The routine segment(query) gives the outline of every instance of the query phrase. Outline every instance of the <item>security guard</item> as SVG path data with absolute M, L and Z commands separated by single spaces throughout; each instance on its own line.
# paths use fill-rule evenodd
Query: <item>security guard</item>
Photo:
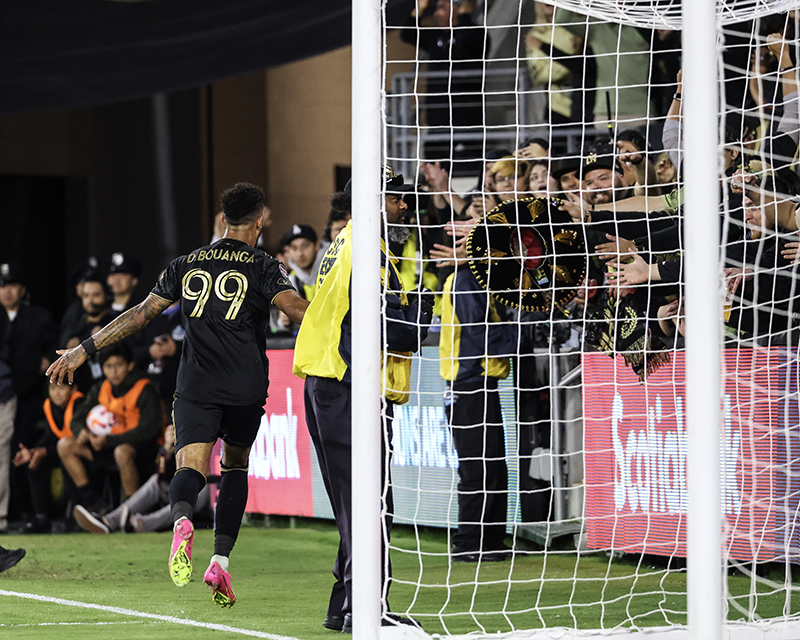
M 348 223 L 327 250 L 319 271 L 316 294 L 307 310 L 298 335 L 294 358 L 294 374 L 305 378 L 305 409 L 307 425 L 316 450 L 323 478 L 340 534 L 340 544 L 333 572 L 336 578 L 323 627 L 348 633 L 352 631 L 351 434 L 351 363 L 353 323 L 350 309 L 352 252 L 352 221 Z M 422 310 L 403 293 L 395 259 L 381 238 L 383 280 L 386 292 L 384 342 L 386 353 L 386 388 L 384 392 L 384 414 L 388 416 L 382 451 L 383 469 L 389 468 L 385 463 L 386 445 L 391 439 L 392 405 L 406 403 L 409 396 L 411 356 L 426 335 L 431 316 L 430 309 Z M 385 217 L 390 242 L 406 241 L 408 229 L 401 225 L 407 207 L 401 193 L 390 191 L 403 185 L 403 177 L 384 167 Z M 387 614 L 383 624 L 410 624 L 409 619 Z M 387 490 L 387 512 L 393 512 L 391 486 Z M 386 518 L 387 536 L 391 528 L 391 516 Z M 343 195 L 349 195 L 349 182 Z

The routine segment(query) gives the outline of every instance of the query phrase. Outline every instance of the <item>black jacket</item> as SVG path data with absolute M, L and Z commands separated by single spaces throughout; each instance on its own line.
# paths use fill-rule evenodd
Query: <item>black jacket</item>
M 8 356 L 7 363 L 12 371 L 14 390 L 18 397 L 40 392 L 43 380 L 40 369 L 43 357 L 53 362 L 55 355 L 55 350 L 58 337 L 58 326 L 50 312 L 42 307 L 23 304 L 11 324 L 8 342 Z

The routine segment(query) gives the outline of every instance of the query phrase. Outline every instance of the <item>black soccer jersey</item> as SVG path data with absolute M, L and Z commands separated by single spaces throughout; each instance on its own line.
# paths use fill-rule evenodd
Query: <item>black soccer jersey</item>
M 174 259 L 151 292 L 157 296 L 172 301 L 180 300 L 180 307 L 186 334 L 177 381 L 176 396 L 184 399 L 231 405 L 248 404 L 265 400 L 268 386 L 268 361 L 266 355 L 265 331 L 269 320 L 270 304 L 279 293 L 294 290 L 285 269 L 277 260 L 241 241 L 224 238 L 208 246 Z

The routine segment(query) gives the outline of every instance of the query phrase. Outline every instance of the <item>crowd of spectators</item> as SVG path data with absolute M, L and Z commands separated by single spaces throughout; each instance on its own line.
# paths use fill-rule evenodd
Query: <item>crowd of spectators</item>
M 422 149 L 419 188 L 430 195 L 427 217 L 438 225 L 470 226 L 471 213 L 479 215 L 507 199 L 535 196 L 564 198 L 566 211 L 584 226 L 589 259 L 585 290 L 576 296 L 581 308 L 549 319 L 573 323 L 580 316 L 584 347 L 627 352 L 627 359 L 641 377 L 664 361 L 658 353 L 681 342 L 683 306 L 682 85 L 680 32 L 651 30 L 605 22 L 536 1 L 535 22 L 524 35 L 524 57 L 533 87 L 543 88 L 549 105 L 545 117 L 551 132 L 566 124 L 583 123 L 582 151 L 567 153 L 557 135 L 529 140 L 514 149 L 486 149 L 480 157 L 485 161 L 483 178 L 470 192 L 454 189 L 449 173 L 455 167 Z M 720 121 L 724 131 L 720 221 L 725 263 L 726 335 L 729 340 L 764 345 L 786 344 L 795 325 L 793 260 L 798 252 L 793 214 L 779 221 L 775 201 L 796 203 L 800 188 L 795 162 L 800 137 L 794 11 L 735 28 L 723 53 L 727 108 Z M 419 61 L 429 60 L 427 70 L 439 70 L 448 41 L 452 71 L 473 61 L 459 45 L 467 39 L 489 41 L 496 31 L 480 26 L 490 17 L 465 2 L 440 0 L 436 3 L 419 3 L 407 26 L 403 38 L 418 45 Z M 440 286 L 462 242 L 425 241 L 436 248 L 426 256 L 440 261 Z M 638 318 L 637 340 L 623 340 L 616 320 L 627 315 Z M 429 127 L 438 123 L 432 110 L 439 93 L 423 99 L 420 124 Z M 450 40 L 439 38 L 437 50 L 430 43 L 449 24 Z M 466 230 L 453 228 L 448 233 L 463 240 Z M 422 226 L 423 235 L 437 236 L 439 231 Z M 459 147 L 456 130 L 449 148 Z
M 549 118 L 552 124 L 590 120 L 601 126 L 587 136 L 581 153 L 556 152 L 547 138 L 533 138 L 514 148 L 488 148 L 481 153 L 482 170 L 471 190 L 454 189 L 451 177 L 452 141 L 431 147 L 406 191 L 408 242 L 391 244 L 405 290 L 434 293 L 434 313 L 442 317 L 441 295 L 457 270 L 467 263 L 467 234 L 486 214 L 504 201 L 532 197 L 557 199 L 556 207 L 585 229 L 587 272 L 569 306 L 545 313 L 496 307 L 497 319 L 516 322 L 521 387 L 538 389 L 534 368 L 526 369 L 523 357 L 539 347 L 620 352 L 643 380 L 683 338 L 682 89 L 678 35 L 581 20 L 574 15 L 537 2 L 537 21 L 524 39 L 532 81 L 547 79 L 550 84 Z M 27 532 L 52 531 L 54 519 L 68 529 L 75 513 L 80 527 L 98 531 L 150 529 L 135 497 L 144 486 L 146 496 L 161 496 L 162 507 L 172 442 L 168 416 L 184 334 L 176 304 L 140 334 L 120 346 L 101 351 L 76 372 L 74 386 L 47 385 L 43 375 L 59 349 L 74 347 L 141 299 L 139 260 L 121 252 L 102 260 L 92 257 L 75 266 L 68 279 L 77 294 L 58 323 L 47 310 L 29 303 L 26 274 L 19 264 L 0 264 L 0 464 L 0 533 L 14 520 Z M 725 266 L 726 336 L 737 344 L 781 345 L 794 340 L 797 324 L 795 265 L 800 255 L 796 210 L 800 181 L 794 163 L 800 141 L 797 68 L 787 26 L 765 34 L 753 60 L 744 107 L 725 116 L 723 199 L 720 211 Z M 474 23 L 469 2 L 421 1 L 409 19 L 409 27 L 430 16 L 436 30 L 403 30 L 404 38 L 426 52 L 432 69 L 441 71 L 457 60 L 467 69 L 484 56 L 490 37 Z M 327 225 L 319 232 L 301 220 L 291 226 L 273 252 L 285 265 L 299 294 L 311 301 L 324 251 L 349 221 L 349 209 L 333 200 Z M 446 75 L 428 83 L 427 124 L 469 127 L 483 122 L 473 99 L 480 89 L 453 86 Z M 269 326 L 273 337 L 293 337 L 299 328 L 275 309 Z M 622 317 L 636 318 L 636 330 L 620 331 Z M 616 86 L 613 106 L 599 99 Z M 609 109 L 625 126 L 609 127 Z M 520 422 L 536 422 L 535 407 Z M 61 479 L 63 491 L 53 492 L 53 478 Z
M 2 384 L 3 416 L 0 441 L 0 531 L 7 532 L 10 521 L 25 534 L 75 529 L 73 514 L 79 508 L 95 514 L 108 512 L 126 498 L 133 496 L 154 472 L 163 447 L 183 334 L 176 307 L 169 309 L 150 327 L 151 331 L 101 351 L 76 373 L 74 385 L 48 384 L 44 374 L 61 349 L 73 347 L 139 301 L 141 295 L 137 288 L 141 265 L 135 257 L 116 252 L 103 261 L 93 257 L 80 262 L 69 274 L 69 285 L 77 294 L 58 323 L 48 310 L 30 303 L 27 273 L 19 263 L 0 263 L 0 377 Z

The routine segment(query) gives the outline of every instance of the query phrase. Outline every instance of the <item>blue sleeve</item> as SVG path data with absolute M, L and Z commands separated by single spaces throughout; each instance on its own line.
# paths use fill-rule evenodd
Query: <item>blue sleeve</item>
M 430 318 L 426 314 L 422 313 L 416 303 L 411 303 L 403 306 L 400 299 L 396 294 L 387 293 L 385 298 L 386 302 L 385 315 L 386 320 L 385 327 L 385 343 L 388 350 L 400 352 L 417 351 L 421 343 L 427 335 Z
M 518 330 L 515 324 L 492 319 L 490 294 L 482 288 L 468 268 L 462 268 L 456 274 L 453 284 L 453 308 L 461 326 L 461 342 L 471 342 L 475 349 L 487 355 L 505 357 L 516 355 Z

